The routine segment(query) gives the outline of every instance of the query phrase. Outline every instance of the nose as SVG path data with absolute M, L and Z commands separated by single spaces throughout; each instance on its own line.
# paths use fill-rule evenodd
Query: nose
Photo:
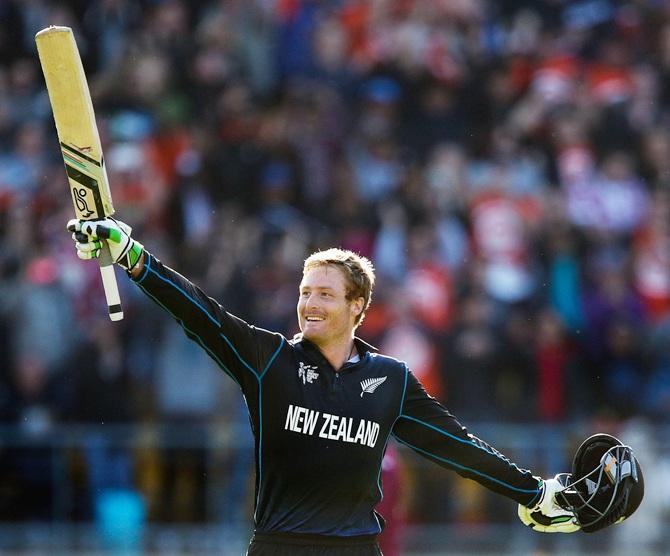
M 301 297 L 301 303 L 305 310 L 308 311 L 313 309 L 318 308 L 319 304 L 318 303 L 318 296 L 313 293 L 309 293 L 306 297 Z
M 308 298 L 306 300 L 306 307 L 309 308 L 313 308 L 318 306 L 318 298 L 317 296 L 313 294 L 309 294 Z

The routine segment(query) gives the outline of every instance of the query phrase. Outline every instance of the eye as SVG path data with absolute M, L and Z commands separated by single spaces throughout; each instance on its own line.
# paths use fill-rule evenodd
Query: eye
M 333 295 L 327 292 L 322 292 L 321 295 L 321 297 L 327 298 L 331 298 L 332 296 Z

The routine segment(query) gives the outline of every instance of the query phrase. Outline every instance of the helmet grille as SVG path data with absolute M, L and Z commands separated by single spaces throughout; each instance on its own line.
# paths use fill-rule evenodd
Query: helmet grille
M 604 434 L 598 434 L 587 439 L 578 449 L 573 462 L 572 475 L 563 478 L 566 488 L 556 496 L 558 503 L 575 512 L 583 532 L 593 532 L 624 519 L 633 513 L 640 503 L 643 495 L 643 484 L 641 470 L 631 448 L 622 444 L 619 440 L 612 436 Z

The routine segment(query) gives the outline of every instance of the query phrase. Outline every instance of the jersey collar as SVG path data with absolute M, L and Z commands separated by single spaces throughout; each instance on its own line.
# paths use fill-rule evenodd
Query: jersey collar
M 360 359 L 356 362 L 346 361 L 339 371 L 335 371 L 319 349 L 314 343 L 303 337 L 301 333 L 297 333 L 289 343 L 303 350 L 305 354 L 312 359 L 321 367 L 326 367 L 331 369 L 335 372 L 340 372 L 352 370 L 360 365 L 365 364 L 369 359 L 371 352 L 378 352 L 377 348 L 357 337 L 354 338 L 354 344 Z
M 357 351 L 362 358 L 369 352 L 378 352 L 378 348 L 366 342 L 358 337 L 354 337 L 354 343 Z M 304 349 L 319 351 L 317 346 L 314 343 L 303 337 L 302 333 L 296 333 L 290 342 L 292 345 L 302 345 Z

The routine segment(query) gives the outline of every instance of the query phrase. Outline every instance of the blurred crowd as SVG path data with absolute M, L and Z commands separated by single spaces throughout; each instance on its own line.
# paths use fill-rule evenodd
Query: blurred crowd
M 235 390 L 166 315 L 119 273 L 126 319 L 112 325 L 107 319 L 97 267 L 77 260 L 66 226 L 72 207 L 33 36 L 49 23 L 73 27 L 88 75 L 117 213 L 149 251 L 194 281 L 232 312 L 257 325 L 292 335 L 296 332 L 295 304 L 303 259 L 315 249 L 338 245 L 372 258 L 379 280 L 360 335 L 386 353 L 406 360 L 430 392 L 466 423 L 481 421 L 563 423 L 595 419 L 623 420 L 637 416 L 667 422 L 670 417 L 670 102 L 670 6 L 654 0 L 374 0 L 171 0 L 15 1 L 0 1 L 0 419 L 38 433 L 56 422 L 195 422 L 245 419 Z

